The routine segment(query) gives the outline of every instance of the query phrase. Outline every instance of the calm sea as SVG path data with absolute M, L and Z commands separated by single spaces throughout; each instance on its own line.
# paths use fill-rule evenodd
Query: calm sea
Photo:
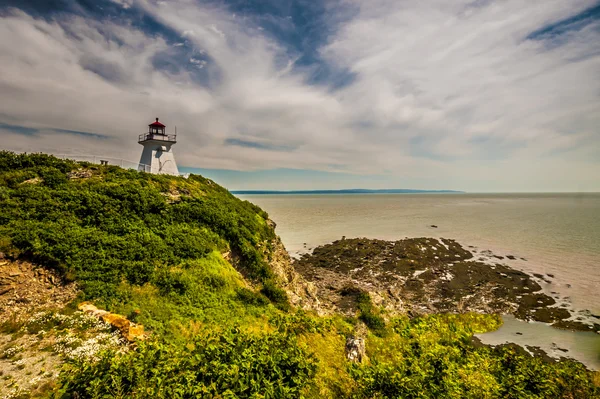
M 510 266 L 531 273 L 549 273 L 555 276 L 552 283 L 543 287 L 546 292 L 556 298 L 559 303 L 567 303 L 576 311 L 588 310 L 600 316 L 600 194 L 360 194 L 336 195 L 238 195 L 262 207 L 277 224 L 277 231 L 289 252 L 294 256 L 342 237 L 363 237 L 393 240 L 408 237 L 441 237 L 455 239 L 478 254 L 487 249 L 500 256 L 513 255 L 517 260 L 503 260 Z M 590 347 L 572 349 L 590 351 Z M 555 329 L 547 329 L 551 335 Z M 600 363 L 594 363 L 596 369 Z
M 455 239 L 465 246 L 472 245 L 478 252 L 489 250 L 499 255 L 511 255 L 528 260 L 506 261 L 510 266 L 530 272 L 555 274 L 552 290 L 570 298 L 575 308 L 588 309 L 594 313 L 600 313 L 600 194 L 393 194 L 337 195 L 242 195 L 238 196 L 262 207 L 277 224 L 277 231 L 288 250 L 294 255 L 343 237 L 363 237 L 395 240 L 406 237 L 441 237 Z

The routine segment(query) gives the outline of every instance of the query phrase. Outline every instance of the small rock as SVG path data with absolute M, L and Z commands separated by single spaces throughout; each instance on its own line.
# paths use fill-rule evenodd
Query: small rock
M 436 225 L 431 225 L 430 227 L 434 228 L 438 228 L 438 226 Z
M 346 357 L 349 361 L 357 363 L 361 363 L 365 357 L 365 342 L 364 338 L 354 337 L 348 337 L 346 341 L 345 349 Z

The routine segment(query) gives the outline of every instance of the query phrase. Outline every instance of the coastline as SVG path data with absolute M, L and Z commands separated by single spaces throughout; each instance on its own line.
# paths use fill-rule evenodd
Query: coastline
M 301 251 L 296 251 L 292 264 L 296 271 L 317 288 L 317 295 L 322 305 L 349 316 L 356 311 L 355 298 L 361 291 L 368 292 L 374 303 L 388 315 L 407 314 L 412 317 L 426 314 L 471 312 L 503 315 L 504 320 L 519 319 L 527 335 L 504 326 L 488 338 L 485 334 L 478 337 L 482 344 L 494 346 L 512 343 L 520 346 L 528 353 L 553 359 L 571 358 L 581 362 L 591 370 L 600 370 L 600 363 L 590 358 L 588 351 L 600 346 L 600 317 L 588 311 L 574 309 L 568 299 L 547 292 L 547 287 L 555 285 L 554 274 L 529 274 L 508 265 L 510 261 L 528 262 L 525 258 L 518 258 L 512 254 L 500 255 L 488 250 L 480 251 L 473 247 L 464 247 L 453 240 L 429 238 L 408 239 L 393 241 L 366 239 L 344 239 L 313 248 L 307 247 Z M 537 345 L 531 344 L 531 335 L 540 336 Z M 531 334 L 532 328 L 538 334 Z
M 472 194 L 450 195 L 415 195 L 349 195 L 279 196 L 275 195 L 239 196 L 262 207 L 278 224 L 278 233 L 293 258 L 317 246 L 332 242 L 343 236 L 395 240 L 407 237 L 452 238 L 465 247 L 472 246 L 479 251 L 490 250 L 496 254 L 517 256 L 517 260 L 506 260 L 511 266 L 528 273 L 554 274 L 556 278 L 552 287 L 542 287 L 550 293 L 555 290 L 562 298 L 567 297 L 575 309 L 588 309 L 594 313 L 600 313 L 600 302 L 596 294 L 600 281 L 600 270 L 596 267 L 600 254 L 600 243 L 591 238 L 600 235 L 600 195 L 594 195 L 545 194 L 477 195 Z

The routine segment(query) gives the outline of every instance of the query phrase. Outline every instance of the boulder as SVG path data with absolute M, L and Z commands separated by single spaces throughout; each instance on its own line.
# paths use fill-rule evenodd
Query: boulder
M 346 357 L 349 361 L 357 363 L 362 363 L 365 358 L 366 358 L 365 353 L 365 342 L 364 338 L 351 336 L 347 338 L 345 347 L 345 351 Z
M 144 333 L 144 329 L 142 325 L 136 324 L 127 319 L 127 317 L 117 314 L 111 313 L 105 310 L 99 309 L 94 305 L 87 302 L 82 302 L 78 307 L 82 312 L 93 315 L 97 317 L 121 332 L 122 336 L 130 342 L 133 342 L 138 339 L 144 339 L 148 336 Z

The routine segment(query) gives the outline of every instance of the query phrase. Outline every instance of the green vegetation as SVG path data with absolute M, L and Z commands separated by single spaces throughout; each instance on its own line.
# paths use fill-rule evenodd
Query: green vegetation
M 367 352 L 370 358 L 370 364 L 352 366 L 350 372 L 362 397 L 403 398 L 594 398 L 600 394 L 583 366 L 575 362 L 545 363 L 539 358 L 534 358 L 511 347 L 487 348 L 475 348 L 471 342 L 472 334 L 496 329 L 502 323 L 498 316 L 471 314 L 461 315 L 438 315 L 414 319 L 400 318 L 390 322 L 390 334 L 384 338 L 372 337 L 368 342 Z
M 377 310 L 373 305 L 370 295 L 366 292 L 359 292 L 357 299 L 358 308 L 360 312 L 359 319 L 364 322 L 367 327 L 372 331 L 380 336 L 384 334 L 385 330 L 385 321 L 381 316 L 377 314 Z
M 392 318 L 372 303 L 369 293 L 355 293 L 359 311 L 355 318 L 323 317 L 292 310 L 268 263 L 275 234 L 264 211 L 231 195 L 227 190 L 200 176 L 185 178 L 152 175 L 113 167 L 81 164 L 41 154 L 21 155 L 0 151 L 0 251 L 12 256 L 29 259 L 58 271 L 65 280 L 77 281 L 83 290 L 79 300 L 88 300 L 115 313 L 132 315 L 152 333 L 151 338 L 126 350 L 110 347 L 91 357 L 66 357 L 64 370 L 50 396 L 57 398 L 316 398 L 587 398 L 599 397 L 598 377 L 575 362 L 546 363 L 510 348 L 475 347 L 471 342 L 472 334 L 496 329 L 501 322 L 499 316 L 474 314 Z M 345 338 L 354 333 L 359 323 L 368 325 L 367 361 L 357 365 L 347 362 L 344 354 Z M 42 318 L 22 331 L 50 328 L 55 319 Z M 7 324 L 11 331 L 21 327 Z
M 229 330 L 197 335 L 185 345 L 181 346 L 156 342 L 142 343 L 137 350 L 118 356 L 113 352 L 105 352 L 97 362 L 81 362 L 72 364 L 73 376 L 66 377 L 57 397 L 69 397 L 70 392 L 77 392 L 84 398 L 116 397 L 144 398 L 247 397 L 299 397 L 302 391 L 315 375 L 316 366 L 307 356 L 306 349 L 299 346 L 294 336 L 279 333 L 260 335 L 249 334 L 235 328 Z
M 194 270 L 186 274 L 186 269 L 194 269 L 198 260 L 206 259 L 214 251 L 232 251 L 240 260 L 240 271 L 252 281 L 261 285 L 263 294 L 283 308 L 288 307 L 285 293 L 273 282 L 273 275 L 264 256 L 275 233 L 267 224 L 267 214 L 251 203 L 239 200 L 222 187 L 200 176 L 192 176 L 188 179 L 154 175 L 111 167 L 84 165 L 90 173 L 88 178 L 68 179 L 68 173 L 81 167 L 77 164 L 41 154 L 19 155 L 3 152 L 0 156 L 0 198 L 2 205 L 0 216 L 0 250 L 29 258 L 63 273 L 65 277 L 81 282 L 86 299 L 100 300 L 106 306 L 129 301 L 134 286 L 143 286 L 148 283 L 160 288 L 162 294 L 183 294 L 194 285 Z M 218 269 L 208 284 L 225 284 Z

